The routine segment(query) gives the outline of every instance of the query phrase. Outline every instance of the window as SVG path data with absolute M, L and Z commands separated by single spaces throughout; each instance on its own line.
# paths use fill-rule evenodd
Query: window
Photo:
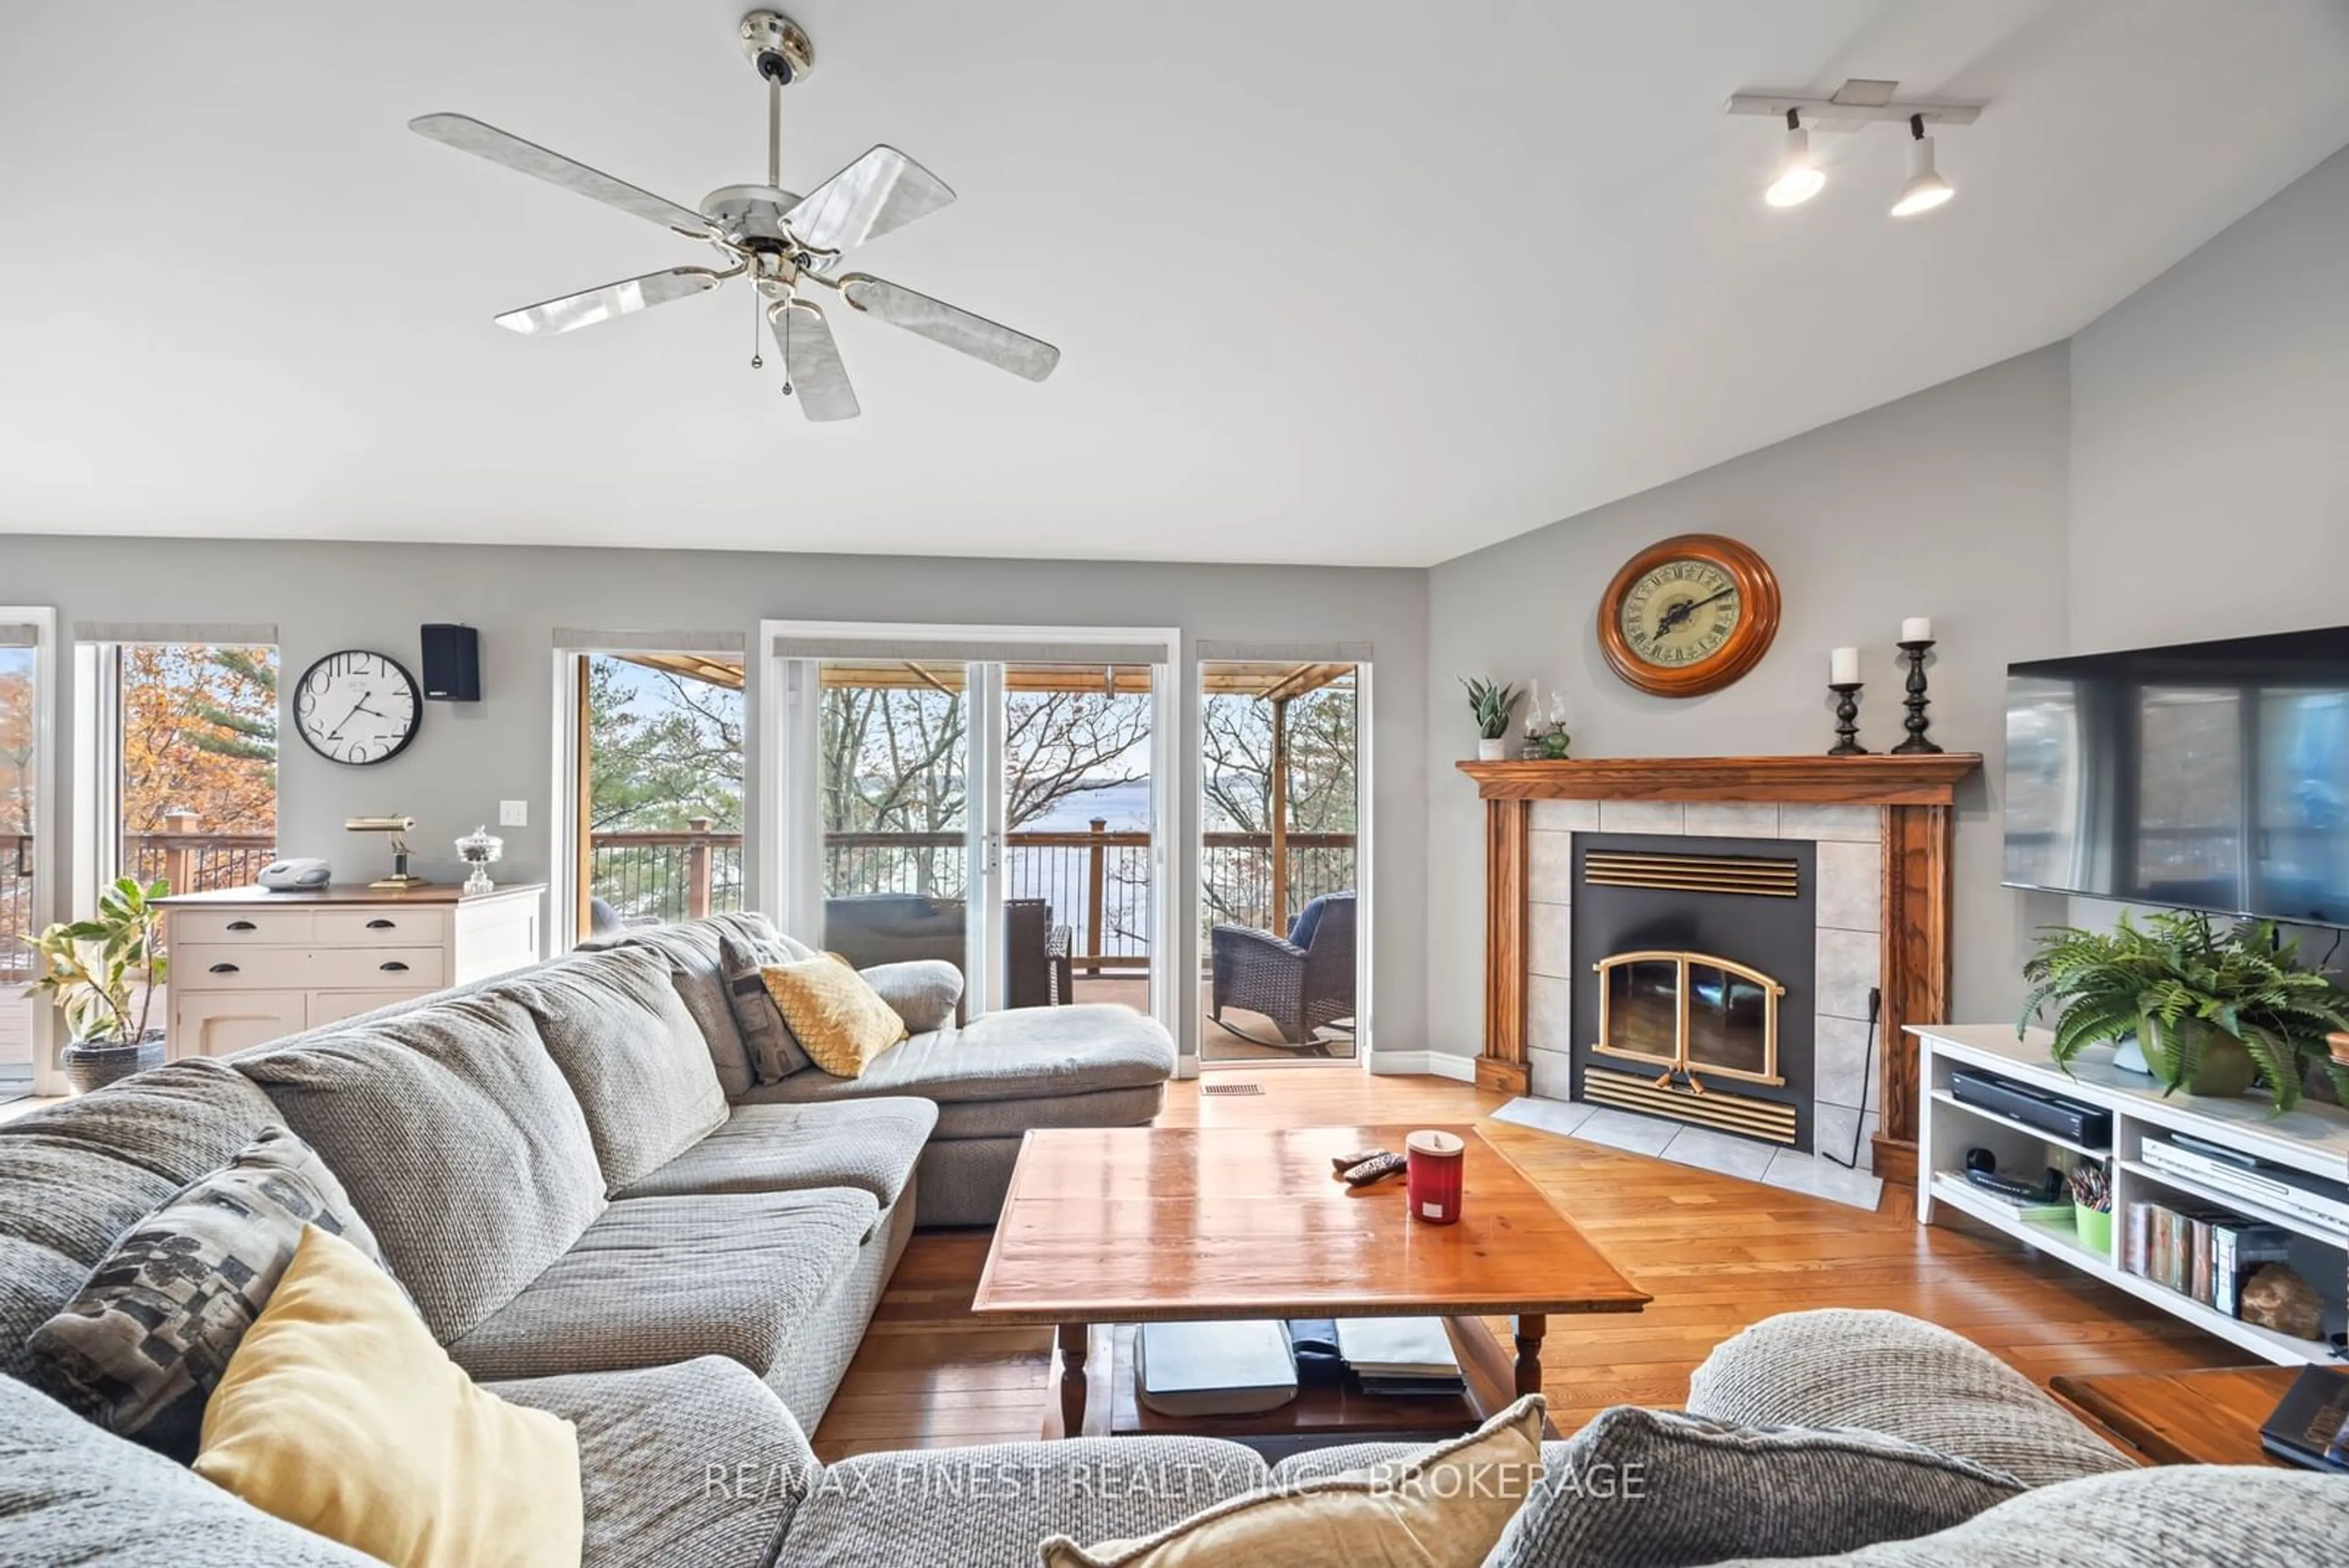
M 193 892 L 250 884 L 274 856 L 277 823 L 278 659 L 274 646 L 175 642 L 119 644 L 112 649 L 114 756 L 110 873 L 166 883 L 172 893 Z
M 574 784 L 578 803 L 574 851 L 577 933 L 585 935 L 697 918 L 743 908 L 743 663 L 739 654 L 627 652 L 572 655 L 580 718 Z

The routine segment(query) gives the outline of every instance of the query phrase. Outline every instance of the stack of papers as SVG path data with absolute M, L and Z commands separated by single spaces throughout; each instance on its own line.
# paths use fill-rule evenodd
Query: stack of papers
M 1340 1353 L 1367 1392 L 1375 1395 L 1456 1395 L 1464 1392 L 1464 1381 L 1446 1326 L 1441 1318 L 1337 1319 L 1336 1331 Z

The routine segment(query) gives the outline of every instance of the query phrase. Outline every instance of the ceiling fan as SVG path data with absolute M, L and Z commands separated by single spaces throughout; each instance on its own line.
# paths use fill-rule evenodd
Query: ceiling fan
M 812 44 L 802 28 L 776 12 L 754 9 L 740 24 L 740 47 L 769 88 L 767 182 L 722 186 L 704 198 L 697 212 L 464 115 L 436 112 L 409 122 L 419 134 L 613 206 L 719 249 L 725 265 L 678 266 L 522 307 L 494 317 L 498 325 L 529 336 L 565 332 L 715 289 L 737 275 L 750 278 L 784 361 L 786 392 L 796 395 L 807 418 L 818 421 L 854 419 L 861 411 L 829 322 L 811 292 L 825 289 L 851 311 L 877 318 L 1030 380 L 1042 381 L 1058 364 L 1059 349 L 1048 343 L 870 274 L 836 270 L 850 249 L 947 206 L 955 194 L 940 179 L 894 148 L 878 144 L 804 196 L 780 188 L 781 88 L 807 76 L 813 65 Z

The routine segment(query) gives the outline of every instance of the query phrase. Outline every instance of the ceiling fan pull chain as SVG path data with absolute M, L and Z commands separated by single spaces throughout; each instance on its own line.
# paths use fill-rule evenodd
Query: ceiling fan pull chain
M 762 309 L 759 294 L 754 288 L 751 296 L 754 306 L 753 317 L 753 353 L 749 365 L 755 371 L 763 369 L 763 361 L 761 351 L 761 335 L 760 330 Z

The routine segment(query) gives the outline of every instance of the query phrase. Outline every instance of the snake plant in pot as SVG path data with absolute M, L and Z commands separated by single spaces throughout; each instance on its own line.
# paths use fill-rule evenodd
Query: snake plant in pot
M 2220 931 L 2207 914 L 2154 913 L 2140 927 L 2126 911 L 2112 932 L 2057 927 L 2044 933 L 2024 973 L 2030 986 L 2018 1033 L 2054 1002 L 2052 1056 L 2066 1068 L 2082 1049 L 2099 1042 L 2135 1043 L 2153 1076 L 2168 1091 L 2210 1096 L 2239 1096 L 2259 1078 L 2278 1115 L 2298 1104 L 2310 1066 L 2322 1065 L 2344 1103 L 2349 1103 L 2349 1068 L 2330 1058 L 2327 1033 L 2349 1027 L 2349 993 L 2300 959 L 2296 942 L 2281 941 L 2271 922 L 2245 921 Z
M 67 1079 L 77 1092 L 86 1092 L 162 1061 L 162 1032 L 149 1026 L 155 992 L 166 980 L 167 961 L 160 948 L 161 912 L 154 904 L 169 891 L 163 880 L 145 885 L 126 877 L 101 893 L 94 919 L 53 924 L 29 941 L 39 968 L 30 991 L 52 999 L 65 1016 L 71 1038 L 62 1053 Z
M 1479 760 L 1496 761 L 1506 756 L 1505 741 L 1511 719 L 1523 696 L 1514 686 L 1495 683 L 1479 678 L 1463 678 L 1462 683 L 1466 690 L 1479 735 Z

